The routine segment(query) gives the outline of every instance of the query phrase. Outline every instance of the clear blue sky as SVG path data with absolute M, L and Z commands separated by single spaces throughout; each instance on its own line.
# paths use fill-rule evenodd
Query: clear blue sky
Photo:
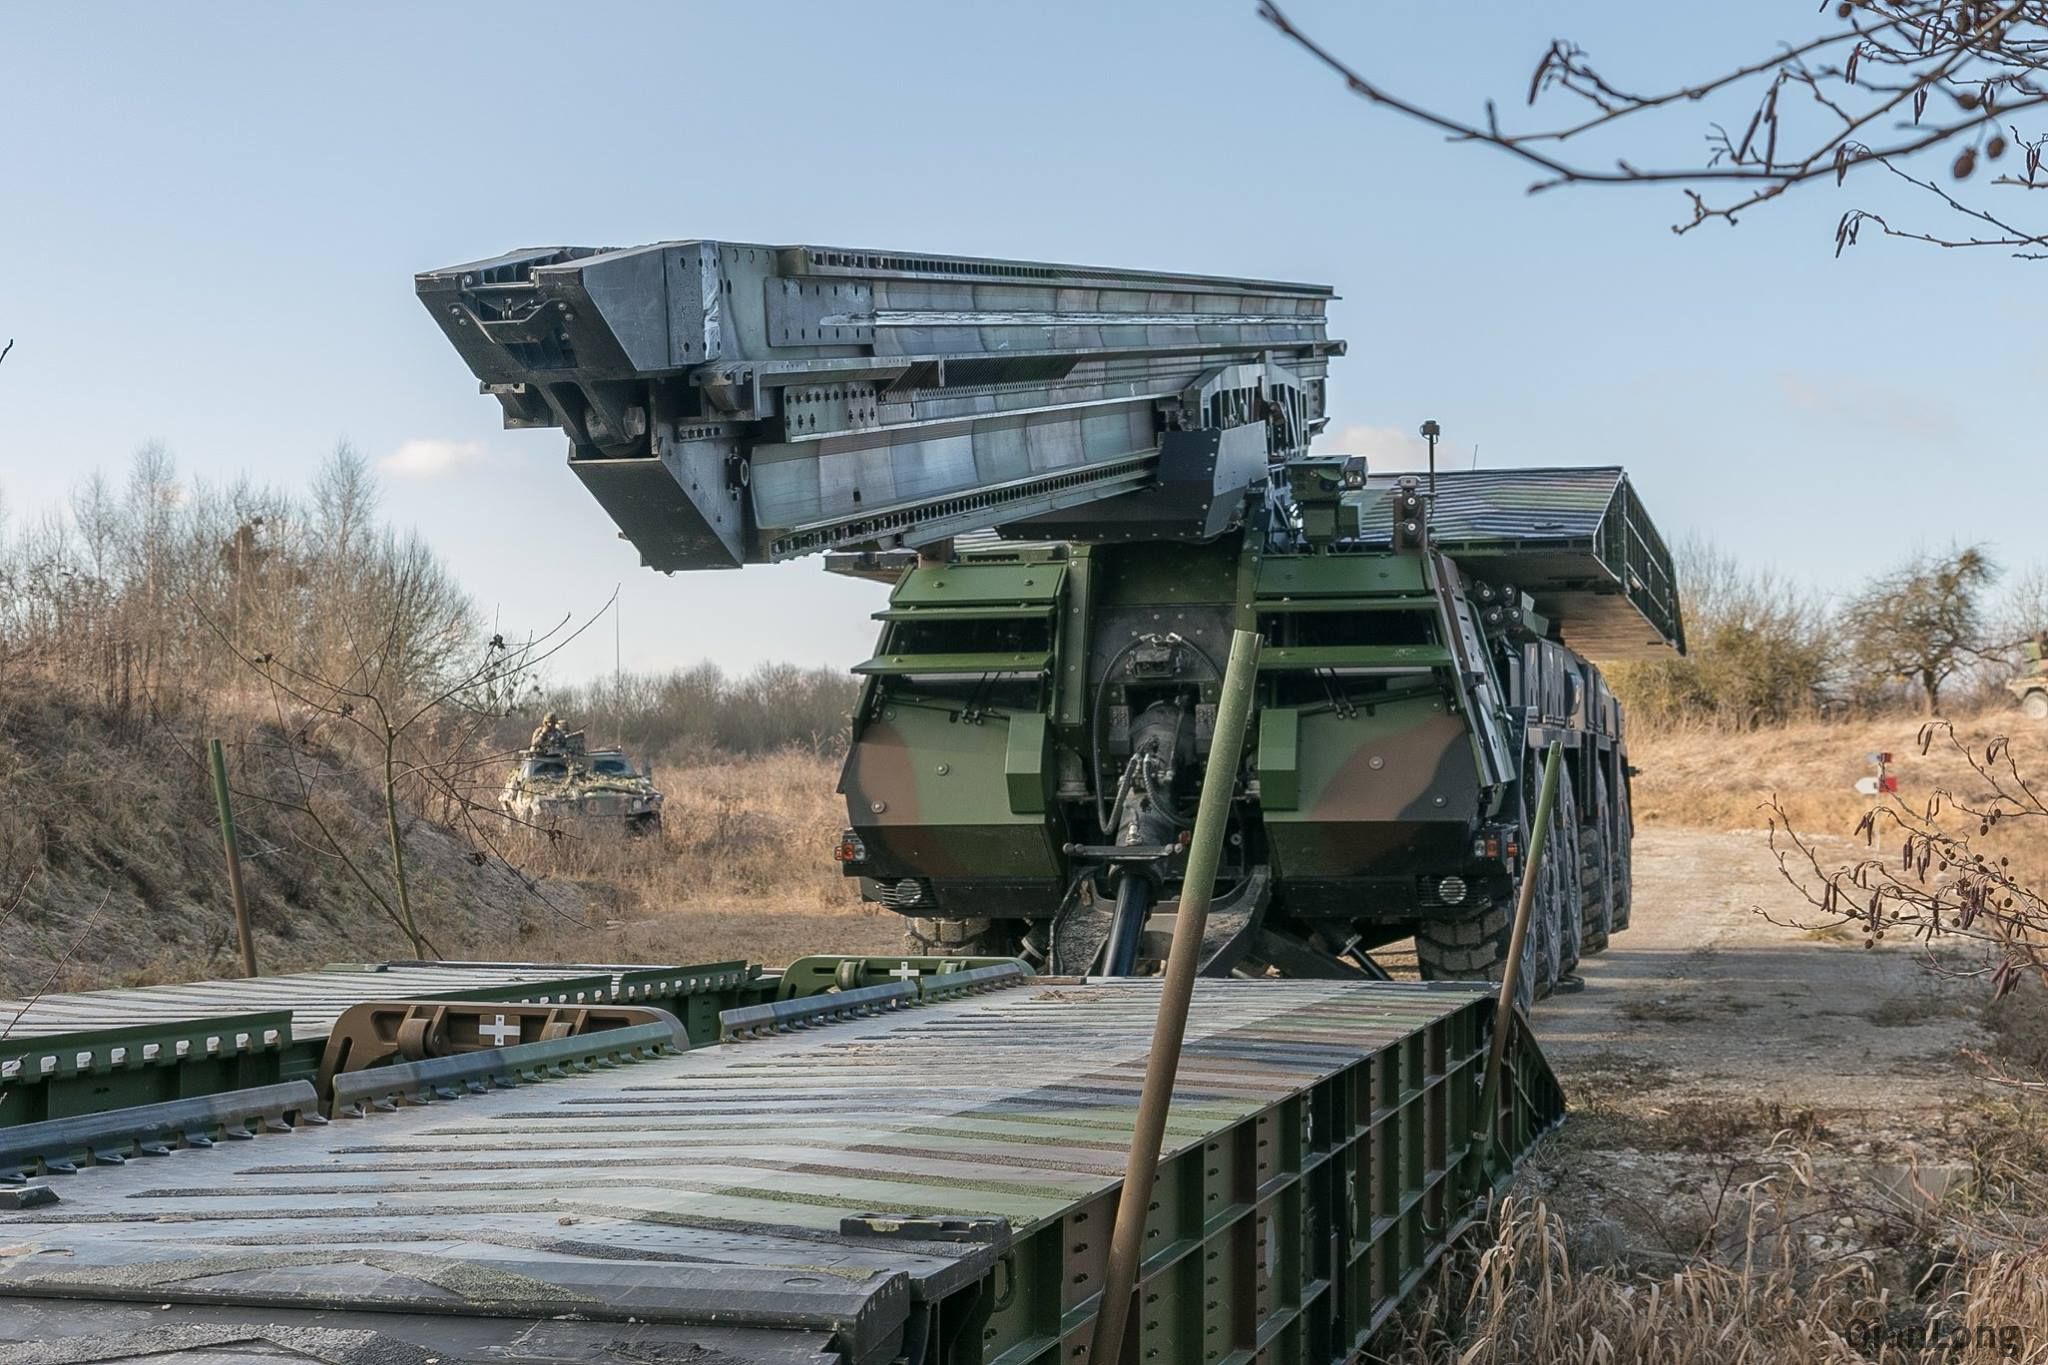
M 630 244 L 680 236 L 893 247 L 1306 279 L 1338 286 L 1331 330 L 1351 343 L 1332 375 L 1333 430 L 1374 451 L 1434 416 L 1457 456 L 1499 465 L 1619 461 L 1672 540 L 1699 531 L 1741 557 L 1837 588 L 1917 545 L 1981 539 L 2014 566 L 2036 556 L 2048 505 L 2038 404 L 2048 352 L 2037 301 L 2045 266 L 1883 242 L 1830 258 L 1834 218 L 1876 191 L 1818 189 L 1726 229 L 1672 237 L 1677 191 L 1522 193 L 1526 172 L 1362 106 L 1254 17 L 1252 0 L 1142 4 L 400 4 L 13 5 L 0 12 L 0 336 L 19 339 L 0 372 L 0 500 L 18 518 L 52 502 L 94 468 L 118 469 L 141 442 L 163 439 L 190 473 L 296 484 L 338 440 L 436 472 L 388 475 L 386 509 L 431 538 L 485 605 L 516 627 L 593 609 L 622 580 L 627 664 L 854 661 L 870 647 L 877 589 L 830 578 L 813 562 L 698 577 L 646 572 L 564 467 L 559 433 L 510 433 L 411 294 L 413 272 L 537 244 Z M 1811 2 L 1704 6 L 1294 1 L 1296 18 L 1394 85 L 1470 110 L 1487 91 L 1514 96 L 1551 36 L 1569 34 L 1644 84 L 1697 75 L 1817 23 Z M 563 660 L 571 675 L 609 668 L 612 632 L 601 628 Z M 1667 145 L 1680 156 L 1703 130 L 1689 110 Z

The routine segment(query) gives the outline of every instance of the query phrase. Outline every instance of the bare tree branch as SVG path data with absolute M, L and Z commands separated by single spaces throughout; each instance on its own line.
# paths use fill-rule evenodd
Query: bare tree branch
M 1479 119 L 1451 115 L 1400 94 L 1349 64 L 1294 23 L 1274 0 L 1260 0 L 1259 16 L 1341 79 L 1360 98 L 1443 132 L 1450 141 L 1489 145 L 1540 171 L 1531 193 L 1566 185 L 1675 185 L 1686 197 L 1689 216 L 1672 227 L 1682 235 L 1713 219 L 1735 224 L 1739 215 L 1808 183 L 1831 178 L 1838 185 L 1861 164 L 1879 164 L 1961 216 L 1996 231 L 1956 236 L 1892 225 L 1872 209 L 1851 209 L 1837 223 L 1836 253 L 1857 242 L 1860 227 L 1947 247 L 1997 246 L 2025 259 L 2048 257 L 2048 230 L 2016 224 L 1898 165 L 1940 147 L 1959 147 L 1948 171 L 1957 184 L 1971 179 L 1979 165 L 2019 151 L 2021 168 L 1990 179 L 1992 187 L 2048 189 L 2041 162 L 2048 132 L 2024 136 L 2013 119 L 2048 109 L 2048 0 L 1843 0 L 1831 7 L 1838 26 L 1716 76 L 1655 93 L 1633 93 L 1598 70 L 1578 43 L 1555 39 L 1535 65 L 1525 97 L 1529 106 L 1550 93 L 1578 101 L 1592 112 L 1544 128 L 1505 128 L 1492 98 Z M 1732 119 L 1708 122 L 1704 157 L 1660 163 L 1623 149 L 1607 164 L 1565 152 L 1581 139 L 1635 129 L 1659 111 L 1735 101 Z
M 1846 864 L 1827 856 L 1797 831 L 1783 806 L 1774 799 L 1764 807 L 1771 814 L 1770 841 L 1782 875 L 1821 918 L 1779 922 L 1806 929 L 1854 928 L 1871 944 L 1895 932 L 1929 942 L 1949 936 L 1981 944 L 1989 951 L 1985 963 L 1975 967 L 1942 969 L 1958 976 L 1988 976 L 1994 998 L 2010 991 L 2028 974 L 2048 985 L 2048 889 L 2027 884 L 2004 855 L 1978 844 L 1995 833 L 2048 822 L 2048 805 L 2021 771 L 2007 738 L 1993 738 L 1980 754 L 1944 720 L 1923 724 L 1918 741 L 1923 754 L 1940 741 L 1965 761 L 1985 795 L 1966 798 L 1938 788 L 1919 811 L 1895 798 L 1866 812 L 1855 831 L 1874 853 Z M 1900 839 L 1896 858 L 1876 854 L 1893 836 Z

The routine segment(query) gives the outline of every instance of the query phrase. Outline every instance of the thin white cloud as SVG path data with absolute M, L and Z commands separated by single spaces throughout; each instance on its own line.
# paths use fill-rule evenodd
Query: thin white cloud
M 1318 453 L 1333 455 L 1365 455 L 1370 469 L 1377 472 L 1419 471 L 1427 468 L 1427 446 L 1419 434 L 1398 427 L 1360 424 L 1354 424 L 1324 435 L 1317 443 Z
M 1853 430 L 1890 435 L 1904 435 L 1925 441 L 1954 440 L 1963 423 L 1960 415 L 1938 396 L 1874 383 L 1853 376 L 1785 371 L 1776 376 L 1781 398 L 1792 409 Z
M 481 460 L 485 453 L 484 443 L 477 441 L 452 441 L 440 439 L 424 438 L 406 441 L 376 463 L 381 472 L 400 478 L 428 479 L 446 475 Z

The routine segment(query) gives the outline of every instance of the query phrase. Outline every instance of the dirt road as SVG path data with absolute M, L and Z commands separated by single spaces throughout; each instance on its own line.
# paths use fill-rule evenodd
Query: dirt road
M 1906 1125 L 1955 1099 L 1957 1049 L 1987 1042 L 1972 1013 L 1981 990 L 1929 973 L 1919 945 L 1889 942 L 1867 950 L 1860 936 L 1823 937 L 1769 922 L 1757 907 L 1780 919 L 1813 918 L 1810 908 L 1781 878 L 1763 835 L 1739 832 L 1651 829 L 1638 834 L 1635 856 L 1636 906 L 1631 927 L 1605 953 L 1583 963 L 1586 990 L 1539 1003 L 1534 1021 L 1546 1052 L 1566 1075 L 1629 1070 L 1697 1099 L 1873 1114 Z
M 1978 1130 L 1969 1108 L 1984 1093 L 1959 1052 L 1988 1043 L 1976 1009 L 1982 989 L 1931 974 L 1911 943 L 1865 949 L 1859 936 L 1825 937 L 1771 923 L 1756 907 L 1789 919 L 1805 905 L 1782 881 L 1762 834 L 1653 828 L 1638 833 L 1634 921 L 1606 953 L 1583 963 L 1584 991 L 1539 1002 L 1533 1016 L 1537 1035 L 1565 1084 L 1572 1118 L 1532 1164 L 1522 1185 L 1564 1211 L 1588 1259 L 1685 1257 L 1706 1240 L 1728 1237 L 1741 1186 L 1801 1162 L 1882 1207 L 1903 1208 L 1917 1198 L 1913 1182 L 1938 1190 L 1964 1177 Z M 1862 1249 L 1877 1227 L 1864 1213 L 1830 1210 L 1825 1231 L 1843 1249 Z

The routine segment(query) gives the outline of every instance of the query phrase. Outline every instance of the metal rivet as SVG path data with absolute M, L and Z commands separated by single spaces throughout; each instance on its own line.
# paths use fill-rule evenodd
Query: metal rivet
M 949 765 L 944 763 L 937 764 L 935 771 L 938 775 L 943 776 L 948 774 L 950 770 Z
M 870 809 L 871 813 L 881 814 L 887 810 L 887 804 L 883 801 L 877 800 L 870 803 Z
M 1369 759 L 1369 767 L 1374 770 L 1378 770 L 1384 767 L 1384 761 L 1382 757 L 1375 755 Z

